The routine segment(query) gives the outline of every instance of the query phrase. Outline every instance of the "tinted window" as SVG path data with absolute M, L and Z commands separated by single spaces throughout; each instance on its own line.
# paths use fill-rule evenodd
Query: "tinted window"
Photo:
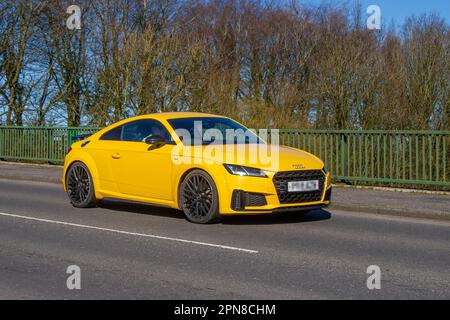
M 195 117 L 193 118 L 186 118 L 172 119 L 168 120 L 169 123 L 179 136 L 182 133 L 188 133 L 189 137 L 182 136 L 184 145 L 189 144 L 188 139 L 192 145 L 207 145 L 212 143 L 221 144 L 235 144 L 264 143 L 255 134 L 236 122 L 228 118 L 212 117 Z M 214 135 L 214 137 L 208 135 L 208 131 L 210 133 L 219 134 L 219 136 Z
M 140 120 L 131 122 L 118 127 L 111 130 L 105 133 L 100 139 L 101 140 L 131 141 L 134 142 L 144 142 L 146 138 L 157 135 L 163 137 L 167 142 L 171 141 L 171 137 L 169 133 L 165 127 L 159 122 L 155 120 L 147 119 L 145 120 Z
M 102 140 L 114 140 L 118 141 L 121 140 L 122 125 L 109 131 L 102 135 L 103 136 L 99 139 Z
M 164 126 L 160 122 L 153 120 L 148 119 L 136 121 L 123 125 L 122 136 L 121 140 L 125 141 L 144 142 L 146 138 L 154 136 L 162 136 L 166 141 L 170 141 L 170 135 Z

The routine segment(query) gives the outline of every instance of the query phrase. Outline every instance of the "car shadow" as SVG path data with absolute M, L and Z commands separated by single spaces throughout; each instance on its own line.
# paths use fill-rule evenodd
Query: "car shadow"
M 255 215 L 224 216 L 222 220 L 222 224 L 237 225 L 259 225 L 282 224 L 287 224 L 302 223 L 322 221 L 327 220 L 331 218 L 331 213 L 325 210 L 320 209 L 318 210 L 314 210 L 307 213 L 300 211 L 296 212 L 267 214 Z
M 119 200 L 105 199 L 99 203 L 98 207 L 105 209 L 114 211 L 127 212 L 156 216 L 179 219 L 185 219 L 181 211 L 170 208 L 151 205 L 139 203 L 129 202 L 124 202 Z
M 270 214 L 248 215 L 223 216 L 220 223 L 227 225 L 257 225 L 280 224 L 288 224 L 314 222 L 327 220 L 331 218 L 331 213 L 325 210 L 320 209 L 305 213 L 301 211 L 295 212 L 278 213 Z M 185 218 L 181 211 L 170 208 L 156 206 L 145 204 L 130 202 L 125 202 L 118 200 L 105 199 L 101 201 L 98 207 L 108 210 L 123 212 L 130 212 L 140 214 L 164 217 L 166 218 L 185 219 Z

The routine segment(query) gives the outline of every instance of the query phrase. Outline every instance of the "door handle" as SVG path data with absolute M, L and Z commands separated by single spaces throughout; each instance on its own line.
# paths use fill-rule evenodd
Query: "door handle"
M 112 156 L 113 159 L 120 159 L 120 157 L 121 157 L 119 153 L 113 153 Z

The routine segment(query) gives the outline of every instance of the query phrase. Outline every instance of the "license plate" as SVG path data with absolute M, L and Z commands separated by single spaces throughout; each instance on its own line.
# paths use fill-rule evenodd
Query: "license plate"
M 301 192 L 314 191 L 319 190 L 319 181 L 317 180 L 311 180 L 309 181 L 302 181 L 288 182 L 288 192 Z

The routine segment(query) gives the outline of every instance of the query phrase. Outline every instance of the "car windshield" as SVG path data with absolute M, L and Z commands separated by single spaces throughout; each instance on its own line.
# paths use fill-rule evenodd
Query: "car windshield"
M 169 123 L 175 131 L 182 141 L 184 145 L 198 145 L 221 144 L 260 144 L 264 143 L 260 138 L 251 131 L 231 119 L 218 117 L 194 117 L 192 118 L 181 118 L 168 120 Z

